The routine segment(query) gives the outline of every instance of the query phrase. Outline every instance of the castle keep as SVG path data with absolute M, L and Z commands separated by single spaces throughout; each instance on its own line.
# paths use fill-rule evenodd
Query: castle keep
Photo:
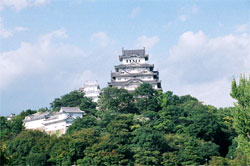
M 161 82 L 159 79 L 159 73 L 158 71 L 154 71 L 154 66 L 155 65 L 146 63 L 149 59 L 149 55 L 145 53 L 145 49 L 139 49 L 135 50 L 122 50 L 122 55 L 119 56 L 119 60 L 123 63 L 122 64 L 115 66 L 115 72 L 111 72 L 111 82 L 108 82 L 109 86 L 114 87 L 123 88 L 129 91 L 134 91 L 139 85 L 143 83 L 147 83 L 151 84 L 154 89 L 158 90 L 162 90 L 161 86 Z

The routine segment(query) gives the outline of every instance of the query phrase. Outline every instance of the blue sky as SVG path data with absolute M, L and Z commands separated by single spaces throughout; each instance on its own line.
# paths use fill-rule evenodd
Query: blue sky
M 119 64 L 118 56 L 123 48 L 128 49 L 133 49 L 146 47 L 146 52 L 150 54 L 149 63 L 154 63 L 160 74 L 164 91 L 170 90 L 179 95 L 190 94 L 207 104 L 222 107 L 232 106 L 234 102 L 230 96 L 230 89 L 232 78 L 237 78 L 242 74 L 250 74 L 250 34 L 249 30 L 250 22 L 250 1 L 244 0 L 224 0 L 220 1 L 214 0 L 175 1 L 169 0 L 69 0 L 0 0 L 0 115 L 7 115 L 11 113 L 18 113 L 29 108 L 36 109 L 43 107 L 49 107 L 49 103 L 55 98 L 63 95 L 82 86 L 86 80 L 98 80 L 102 88 L 107 86 L 107 82 L 110 80 L 110 71 L 114 70 L 113 66 Z

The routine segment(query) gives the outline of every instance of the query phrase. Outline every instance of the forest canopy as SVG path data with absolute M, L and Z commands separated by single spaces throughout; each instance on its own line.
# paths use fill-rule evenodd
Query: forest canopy
M 103 166 L 114 165 L 129 165 L 133 166 L 150 165 L 162 165 L 166 166 L 185 165 L 250 165 L 250 79 L 242 76 L 238 82 L 234 79 L 232 82 L 231 96 L 238 101 L 234 107 L 222 108 L 217 108 L 210 105 L 206 105 L 190 95 L 180 96 L 175 95 L 172 91 L 163 92 L 157 91 L 152 88 L 150 84 L 143 83 L 132 93 L 124 89 L 120 89 L 112 87 L 103 88 L 98 103 L 94 103 L 90 98 L 85 97 L 83 93 L 76 91 L 71 92 L 52 101 L 50 108 L 42 108 L 38 110 L 26 110 L 10 120 L 5 117 L 0 117 L 0 125 L 1 129 L 0 134 L 1 139 L 0 148 L 0 165 L 29 165 L 33 166 L 46 165 L 99 165 Z M 68 107 L 78 107 L 87 113 L 81 118 L 77 118 L 69 128 L 65 134 L 59 137 L 55 135 L 48 135 L 43 132 L 31 130 L 27 130 L 23 127 L 22 120 L 27 116 L 38 112 L 53 111 L 59 111 L 60 107 Z

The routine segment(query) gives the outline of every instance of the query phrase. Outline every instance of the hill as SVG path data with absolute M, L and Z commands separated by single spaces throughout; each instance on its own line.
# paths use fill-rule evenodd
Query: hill
M 38 110 L 27 110 L 22 112 L 13 119 L 8 120 L 4 117 L 0 117 L 1 135 L 1 165 L 138 165 L 164 165 L 168 166 L 175 165 L 200 165 L 204 164 L 217 165 L 249 165 L 249 141 L 250 137 L 249 133 L 250 101 L 250 80 L 242 77 L 237 85 L 235 79 L 232 84 L 232 91 L 231 96 L 239 101 L 235 107 L 225 108 L 217 108 L 210 105 L 206 105 L 189 95 L 183 96 L 178 96 L 169 91 L 165 92 L 156 91 L 148 84 L 142 84 L 132 93 L 125 90 L 112 87 L 105 88 L 103 89 L 98 103 L 94 103 L 80 92 L 74 91 L 54 100 L 51 104 L 51 108 L 42 108 Z M 68 128 L 67 133 L 60 137 L 54 135 L 50 136 L 42 132 L 30 130 L 25 130 L 22 124 L 24 117 L 38 112 L 49 111 L 57 111 L 62 107 L 77 107 L 85 111 L 87 115 L 75 120 L 73 124 Z

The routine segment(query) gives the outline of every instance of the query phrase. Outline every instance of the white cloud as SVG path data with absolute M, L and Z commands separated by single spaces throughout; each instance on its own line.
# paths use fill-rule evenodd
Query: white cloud
M 138 8 L 134 8 L 130 14 L 129 16 L 130 18 L 134 18 L 138 16 L 141 10 L 141 8 L 137 7 Z
M 12 29 L 6 29 L 3 23 L 3 21 L 1 17 L 0 18 L 0 38 L 7 38 L 13 36 L 15 32 L 27 31 L 29 29 L 25 27 L 18 26 L 11 30 Z
M 249 28 L 247 24 L 240 24 L 242 25 L 238 25 L 236 28 L 236 31 L 239 32 L 249 32 Z
M 57 68 L 62 68 L 70 62 L 74 57 L 73 55 L 78 56 L 85 56 L 84 51 L 77 47 L 72 45 L 54 42 L 52 41 L 55 39 L 65 38 L 67 35 L 65 31 L 60 29 L 50 33 L 40 36 L 36 42 L 32 43 L 22 42 L 19 48 L 15 50 L 6 52 L 0 52 L 0 73 L 1 77 L 0 82 L 0 90 L 5 88 L 9 86 L 13 82 L 15 82 L 18 78 L 23 77 L 44 73 L 53 73 L 59 69 Z
M 23 31 L 27 31 L 29 29 L 25 27 L 17 26 L 19 27 L 15 27 L 15 31 L 19 32 Z
M 215 105 L 216 106 L 227 106 L 230 102 L 232 105 L 232 100 L 229 95 L 230 93 L 230 87 L 233 76 L 239 76 L 241 73 L 250 74 L 250 39 L 249 34 L 237 35 L 229 34 L 221 37 L 211 38 L 207 37 L 202 31 L 196 33 L 192 32 L 186 32 L 181 35 L 177 44 L 170 49 L 169 56 L 166 60 L 167 64 L 162 64 L 165 66 L 161 73 L 166 79 L 166 85 L 169 89 L 173 89 L 174 91 L 182 94 L 187 93 L 197 97 L 206 103 Z
M 0 10 L 4 9 L 5 7 L 9 7 L 14 9 L 17 10 L 17 11 L 28 7 L 37 6 L 43 5 L 49 2 L 49 0 L 1 0 L 0 3 Z
M 0 39 L 2 37 L 3 38 L 7 38 L 13 35 L 13 33 L 5 28 L 1 17 L 0 18 Z
M 137 39 L 136 46 L 136 47 L 140 48 L 145 47 L 147 49 L 149 49 L 156 45 L 160 40 L 157 36 L 149 37 L 145 36 L 141 36 Z
M 188 18 L 188 16 L 183 14 L 184 15 L 180 15 L 179 18 L 181 21 L 185 22 Z
M 208 82 L 204 82 L 199 84 L 189 84 L 181 86 L 180 85 L 178 89 L 175 89 L 175 92 L 182 95 L 190 94 L 206 104 L 212 105 L 217 107 L 221 107 L 232 106 L 234 101 L 230 96 L 231 82 L 232 80 L 226 78 L 222 78 L 220 79 Z
M 97 32 L 92 35 L 90 40 L 93 41 L 97 42 L 100 46 L 104 48 L 113 43 L 113 40 L 109 38 L 109 36 L 104 32 Z
M 78 73 L 73 74 L 71 80 L 71 82 L 69 86 L 70 86 L 70 89 L 79 88 L 87 81 L 98 80 L 99 77 L 92 71 L 90 70 L 85 70 L 85 71 Z

